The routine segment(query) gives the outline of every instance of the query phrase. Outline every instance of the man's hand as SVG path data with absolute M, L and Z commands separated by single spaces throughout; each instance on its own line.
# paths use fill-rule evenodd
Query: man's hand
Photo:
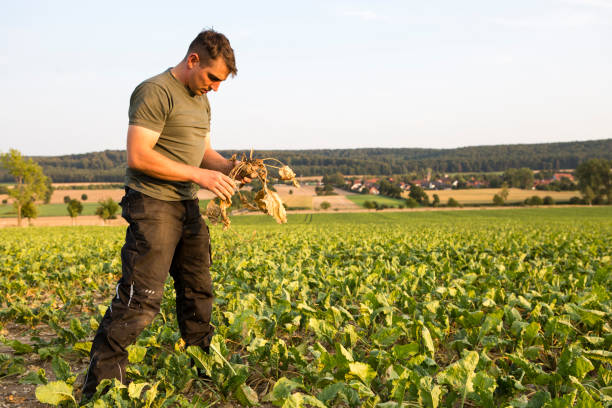
M 229 201 L 234 193 L 235 187 L 233 180 L 229 177 L 218 171 L 199 168 L 194 176 L 193 181 L 202 187 L 212 192 L 222 199 Z
M 239 181 L 243 184 L 242 185 L 249 183 L 253 180 L 251 179 L 257 176 L 256 172 L 252 174 L 244 177 L 240 180 L 237 181 Z M 242 162 L 238 160 L 234 160 L 236 161 L 233 161 L 233 168 L 235 168 L 239 166 Z

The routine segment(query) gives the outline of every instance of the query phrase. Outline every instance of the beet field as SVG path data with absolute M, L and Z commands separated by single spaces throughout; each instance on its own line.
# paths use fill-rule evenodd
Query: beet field
M 287 225 L 277 225 L 266 216 L 233 217 L 231 230 L 212 227 L 213 273 L 216 298 L 213 320 L 216 332 L 209 355 L 182 343 L 177 325 L 173 288 L 169 277 L 160 314 L 129 349 L 128 386 L 109 381 L 110 391 L 87 404 L 91 407 L 230 407 L 234 406 L 291 407 L 612 407 L 612 207 L 596 207 L 407 213 L 319 214 L 290 215 Z M 0 406 L 78 406 L 92 337 L 113 294 L 121 269 L 119 254 L 125 227 L 26 227 L 0 229 Z M 209 379 L 198 378 L 197 367 L 209 374 Z

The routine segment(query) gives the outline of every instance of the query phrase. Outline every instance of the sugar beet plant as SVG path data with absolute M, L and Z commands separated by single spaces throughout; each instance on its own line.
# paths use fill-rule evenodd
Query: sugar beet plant
M 179 336 L 170 281 L 165 292 L 161 313 L 129 349 L 129 386 L 110 381 L 111 390 L 88 406 L 132 406 L 136 407 L 236 405 L 248 406 L 317 407 L 597 407 L 612 406 L 612 261 L 612 215 L 609 209 L 604 217 L 539 221 L 532 217 L 506 218 L 504 214 L 489 220 L 459 214 L 454 218 L 423 215 L 420 221 L 406 214 L 368 214 L 352 217 L 352 223 L 333 223 L 333 216 L 293 217 L 288 225 L 236 225 L 228 232 L 213 228 L 213 271 L 217 299 L 213 319 L 216 330 L 210 355 L 184 345 Z M 107 228 L 0 230 L 1 300 L 0 319 L 6 352 L 0 355 L 0 376 L 3 382 L 20 383 L 43 403 L 76 406 L 92 337 L 120 271 L 118 255 L 124 230 Z M 210 374 L 211 380 L 201 380 L 197 375 L 197 367 Z M 535 210 L 524 210 L 523 214 L 540 214 Z

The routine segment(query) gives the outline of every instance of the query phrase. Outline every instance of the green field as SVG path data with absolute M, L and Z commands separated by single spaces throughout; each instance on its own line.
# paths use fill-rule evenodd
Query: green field
M 37 206 L 39 217 L 56 216 L 68 216 L 66 204 L 42 204 Z M 0 218 L 11 218 L 16 217 L 16 212 L 12 204 L 4 204 L 0 206 Z M 95 211 L 99 204 L 97 203 L 82 203 L 83 207 L 83 211 L 81 215 L 95 215 Z
M 359 407 L 603 407 L 612 405 L 612 207 L 469 211 L 291 214 L 287 225 L 277 225 L 270 217 L 260 215 L 233 217 L 231 231 L 212 226 L 213 276 L 216 291 L 214 353 L 208 356 L 181 343 L 174 310 L 172 283 L 168 280 L 161 313 L 130 350 L 129 388 L 117 384 L 94 406 L 229 406 L 250 405 L 298 407 L 314 406 Z M 87 354 L 94 331 L 112 295 L 121 270 L 119 254 L 125 232 L 125 227 L 35 227 L 0 229 L 0 332 L 5 346 L 0 354 L 0 384 L 21 388 L 21 394 L 55 395 L 73 407 L 88 361 Z M 210 381 L 199 380 L 189 359 L 212 376 Z
M 405 200 L 401 199 L 396 199 L 388 197 L 376 195 L 364 194 L 357 195 L 347 195 L 346 197 L 353 202 L 358 205 L 363 207 L 366 200 L 367 201 L 375 201 L 381 204 L 385 204 L 390 206 L 394 206 L 396 207 L 401 204 L 405 204 Z

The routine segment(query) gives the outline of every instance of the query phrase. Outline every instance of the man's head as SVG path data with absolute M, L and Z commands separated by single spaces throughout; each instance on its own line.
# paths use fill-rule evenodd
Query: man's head
M 229 75 L 235 76 L 237 71 L 233 49 L 231 47 L 229 41 L 224 35 L 213 30 L 209 29 L 201 32 L 191 43 L 184 61 L 188 70 L 187 84 L 193 93 L 197 95 L 205 94 L 212 89 L 216 91 L 222 81 L 226 79 Z

